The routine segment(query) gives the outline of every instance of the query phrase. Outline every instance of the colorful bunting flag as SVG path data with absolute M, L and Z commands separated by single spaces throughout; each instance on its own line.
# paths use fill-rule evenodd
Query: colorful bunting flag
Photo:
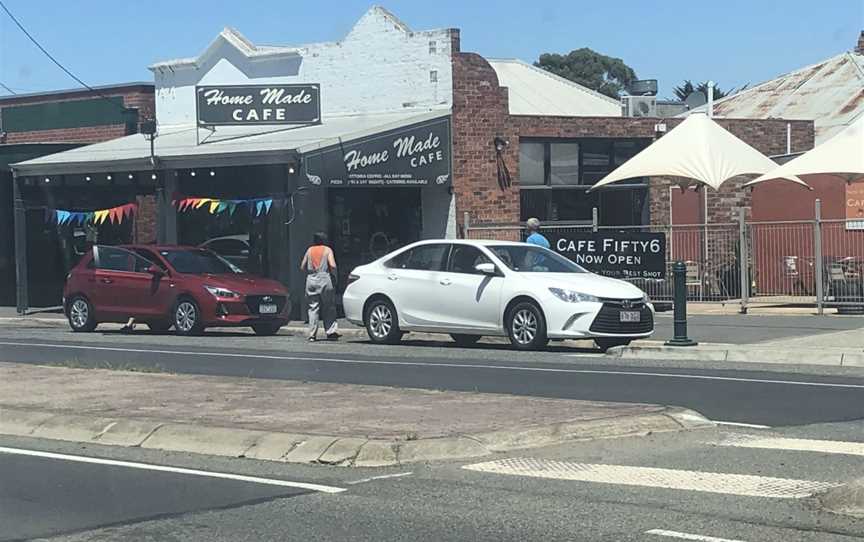
M 260 216 L 263 214 L 269 214 L 274 202 L 274 198 L 227 199 L 192 197 L 188 197 L 175 200 L 174 204 L 179 212 L 184 212 L 189 210 L 200 209 L 206 205 L 207 214 L 221 214 L 227 210 L 229 215 L 233 215 L 237 208 L 246 205 L 251 215 Z
M 111 208 L 92 211 L 72 211 L 57 209 L 48 209 L 46 212 L 46 220 L 50 222 L 55 222 L 59 225 L 70 224 L 76 224 L 81 225 L 92 222 L 97 225 L 104 224 L 107 220 L 114 224 L 120 224 L 126 219 L 131 217 L 137 210 L 137 203 L 130 203 L 124 205 Z

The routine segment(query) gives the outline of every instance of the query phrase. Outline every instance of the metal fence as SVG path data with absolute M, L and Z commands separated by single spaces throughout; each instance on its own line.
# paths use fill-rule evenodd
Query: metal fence
M 864 220 L 822 220 L 818 201 L 814 220 L 771 222 L 745 221 L 742 214 L 737 222 L 720 224 L 622 226 L 604 226 L 596 223 L 546 224 L 540 228 L 546 233 L 560 235 L 575 232 L 629 231 L 663 233 L 666 239 L 667 272 L 663 279 L 628 279 L 648 293 L 656 301 L 672 300 L 672 265 L 678 261 L 684 262 L 687 269 L 686 280 L 688 300 L 740 304 L 742 311 L 754 304 L 795 305 L 812 305 L 821 312 L 824 307 L 836 307 L 841 310 L 864 310 Z M 471 225 L 466 216 L 465 238 L 522 241 L 526 236 L 524 226 L 519 224 L 499 225 Z

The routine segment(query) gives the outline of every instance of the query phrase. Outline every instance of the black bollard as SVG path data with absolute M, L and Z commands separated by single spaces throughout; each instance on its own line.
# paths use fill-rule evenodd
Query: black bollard
M 674 299 L 673 304 L 674 318 L 674 337 L 664 344 L 668 346 L 694 346 L 698 344 L 687 336 L 687 325 L 686 302 L 687 293 L 686 288 L 686 266 L 683 262 L 679 261 L 673 265 L 673 281 L 674 289 L 673 293 Z

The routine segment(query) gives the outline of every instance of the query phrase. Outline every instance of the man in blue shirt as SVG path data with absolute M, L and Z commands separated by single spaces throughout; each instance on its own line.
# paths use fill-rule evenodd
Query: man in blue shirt
M 526 240 L 527 243 L 543 247 L 549 249 L 550 245 L 549 241 L 541 234 L 539 232 L 541 223 L 540 223 L 539 219 L 531 217 L 526 221 L 526 228 L 529 235 Z

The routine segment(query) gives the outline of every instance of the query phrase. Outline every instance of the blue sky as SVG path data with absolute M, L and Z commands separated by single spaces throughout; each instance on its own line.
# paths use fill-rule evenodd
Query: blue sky
M 626 61 L 641 78 L 659 78 L 661 97 L 670 96 L 672 88 L 686 78 L 698 81 L 714 78 L 724 88 L 756 83 L 852 48 L 864 23 L 864 0 L 727 0 L 723 1 L 585 0 L 500 0 L 489 2 L 439 0 L 435 2 L 393 0 L 382 4 L 416 30 L 458 26 L 462 31 L 462 49 L 491 57 L 516 57 L 531 62 L 544 52 L 565 52 L 585 46 Z M 52 54 L 90 85 L 153 80 L 146 66 L 156 61 L 197 55 L 225 25 L 234 26 L 255 43 L 289 45 L 340 39 L 371 5 L 368 1 L 208 0 L 82 0 L 74 2 L 55 0 L 4 0 L 7 6 Z M 77 85 L 30 44 L 4 13 L 0 13 L 0 81 L 18 92 L 71 88 Z

